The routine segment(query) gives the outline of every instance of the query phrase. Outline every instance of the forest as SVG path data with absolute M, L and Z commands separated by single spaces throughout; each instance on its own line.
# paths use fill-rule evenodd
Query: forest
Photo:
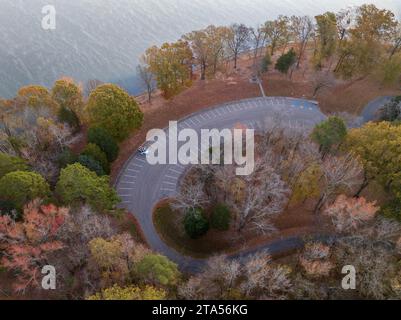
M 235 176 L 235 167 L 227 165 L 194 166 L 186 172 L 177 197 L 170 199 L 163 209 L 173 213 L 174 225 L 189 238 L 202 242 L 207 233 L 234 235 L 234 241 L 259 234 L 281 235 L 277 220 L 288 210 L 295 207 L 298 212 L 308 211 L 324 237 L 305 237 L 305 247 L 277 258 L 265 250 L 240 257 L 230 252 L 207 257 L 203 269 L 194 274 L 181 270 L 177 264 L 148 246 L 132 214 L 123 209 L 110 175 L 123 150 L 125 142 L 151 121 L 138 100 L 116 85 L 93 80 L 84 85 L 64 76 L 50 88 L 37 85 L 22 87 L 13 99 L 0 99 L 0 262 L 0 299 L 25 298 L 48 299 L 119 300 L 211 299 L 215 300 L 278 299 L 401 299 L 401 117 L 400 96 L 396 97 L 379 110 L 379 119 L 356 127 L 342 114 L 328 113 L 328 119 L 309 131 L 299 127 L 289 131 L 280 122 L 256 137 L 256 167 L 254 173 L 246 177 Z M 168 101 L 190 89 L 194 83 L 218 78 L 221 73 L 239 69 L 241 57 L 248 55 L 252 61 L 251 72 L 257 79 L 273 69 L 289 82 L 308 63 L 314 98 L 336 81 L 352 83 L 372 78 L 383 87 L 401 84 L 401 24 L 392 12 L 368 4 L 334 13 L 327 12 L 313 18 L 306 16 L 283 16 L 256 27 L 234 24 L 230 26 L 212 26 L 185 34 L 177 42 L 151 47 L 144 54 L 138 69 L 149 104 L 158 91 Z M 42 267 L 52 265 L 57 271 L 57 291 L 47 292 L 41 289 Z M 346 292 L 341 286 L 342 271 L 348 264 L 358 269 L 358 288 Z

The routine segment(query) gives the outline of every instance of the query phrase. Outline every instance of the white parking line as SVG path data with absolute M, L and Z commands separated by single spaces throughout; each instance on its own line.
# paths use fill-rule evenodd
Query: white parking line
M 126 174 L 122 177 L 132 178 L 136 179 L 137 177 L 138 176 L 134 176 Z M 134 170 L 126 169 L 132 171 Z
M 176 189 L 162 188 L 161 187 L 160 191 L 175 192 L 176 192 Z
M 121 181 L 120 184 L 125 184 L 136 185 L 136 182 Z
M 134 163 L 129 164 L 131 165 L 138 168 L 142 169 L 143 167 L 143 165 L 141 165 Z
M 194 118 L 194 121 L 198 122 L 197 123 L 197 124 L 201 124 L 202 122 L 199 118 L 201 117 L 198 116 Z
M 173 172 L 181 175 L 183 173 L 181 172 L 180 172 L 172 168 L 168 169 Z
M 145 160 L 138 158 L 135 159 L 143 163 L 147 164 L 147 160 L 146 162 Z
M 128 190 L 135 190 L 132 188 L 118 187 L 118 190 L 123 190 L 121 191 Z
M 165 177 L 170 179 L 177 180 L 180 178 L 178 177 L 177 177 L 169 175 L 165 175 Z
M 163 184 L 166 184 L 176 186 L 176 183 L 175 183 L 164 181 Z

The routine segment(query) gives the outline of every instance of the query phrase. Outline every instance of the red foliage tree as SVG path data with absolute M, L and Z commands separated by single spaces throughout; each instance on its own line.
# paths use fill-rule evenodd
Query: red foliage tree
M 365 198 L 348 198 L 344 195 L 340 195 L 337 199 L 335 203 L 326 209 L 325 214 L 331 217 L 334 225 L 338 232 L 351 232 L 371 221 L 375 218 L 377 213 L 379 210 L 375 203 L 368 202 Z
M 0 216 L 0 248 L 3 252 L 3 256 L 1 260 L 1 264 L 8 269 L 16 273 L 17 280 L 13 288 L 18 292 L 23 292 L 29 287 L 39 287 L 38 277 L 41 273 L 41 268 L 46 264 L 49 254 L 63 248 L 63 243 L 57 239 L 57 234 L 69 213 L 67 208 L 59 208 L 53 205 L 41 205 L 40 201 L 34 201 L 26 206 L 24 210 L 23 220 L 20 222 L 15 222 L 10 216 Z

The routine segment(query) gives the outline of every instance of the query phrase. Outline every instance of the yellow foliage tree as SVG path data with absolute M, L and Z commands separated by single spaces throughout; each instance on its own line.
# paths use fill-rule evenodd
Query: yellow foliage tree
M 150 286 L 146 286 L 142 288 L 132 286 L 123 288 L 115 284 L 113 287 L 102 290 L 101 292 L 94 295 L 88 297 L 87 300 L 162 300 L 166 299 L 167 294 L 164 290 L 160 289 Z
M 159 48 L 155 46 L 147 50 L 143 58 L 143 59 L 148 65 L 150 70 L 155 76 L 159 88 L 163 93 L 166 98 L 169 98 L 180 92 L 185 86 L 189 86 L 191 82 L 192 72 L 192 51 L 186 41 L 179 41 L 174 43 L 165 43 Z
M 387 188 L 391 188 L 393 184 L 399 180 L 401 176 L 401 126 L 392 124 L 388 122 L 382 122 L 378 123 L 369 123 L 362 127 L 350 131 L 346 141 L 346 145 L 349 150 L 360 158 L 365 169 L 365 182 L 362 190 L 368 185 L 371 180 L 375 180 Z

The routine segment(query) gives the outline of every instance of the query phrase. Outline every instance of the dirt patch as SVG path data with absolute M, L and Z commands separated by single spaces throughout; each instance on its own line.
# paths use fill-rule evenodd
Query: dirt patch
M 359 115 L 368 103 L 378 97 L 390 95 L 400 95 L 401 89 L 395 86 L 391 87 L 384 87 L 374 79 L 370 77 L 361 80 L 337 85 L 318 97 L 321 110 L 326 113 L 347 112 L 355 115 Z

